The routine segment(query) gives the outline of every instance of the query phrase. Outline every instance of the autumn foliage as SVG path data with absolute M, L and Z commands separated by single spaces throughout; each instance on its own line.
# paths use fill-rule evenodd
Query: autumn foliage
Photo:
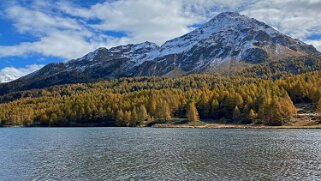
M 308 102 L 315 104 L 316 110 L 321 111 L 321 72 L 313 72 L 306 74 L 298 75 L 273 81 L 259 78 L 231 77 L 224 77 L 205 75 L 193 75 L 177 78 L 142 77 L 134 78 L 124 78 L 94 83 L 53 86 L 45 89 L 23 91 L 7 94 L 0 98 L 0 117 L 1 125 L 44 126 L 86 126 L 90 125 L 101 126 L 145 126 L 155 122 L 168 122 L 178 118 L 190 121 L 207 120 L 211 121 L 224 120 L 228 123 L 235 123 L 246 124 L 251 123 L 271 125 L 281 125 L 291 120 L 296 113 L 296 109 L 293 103 Z

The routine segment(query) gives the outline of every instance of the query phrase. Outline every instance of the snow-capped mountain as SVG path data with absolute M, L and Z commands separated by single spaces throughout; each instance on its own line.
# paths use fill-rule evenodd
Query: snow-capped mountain
M 228 63 L 230 67 L 239 62 L 246 64 L 256 64 L 269 61 L 276 61 L 283 58 L 304 56 L 307 55 L 320 56 L 320 54 L 314 47 L 303 42 L 292 38 L 281 33 L 264 23 L 240 14 L 232 12 L 226 12 L 218 15 L 202 26 L 189 33 L 177 38 L 170 40 L 159 46 L 150 42 L 120 46 L 109 49 L 105 48 L 100 48 L 80 58 L 72 60 L 66 63 L 50 64 L 36 72 L 22 78 L 17 81 L 31 83 L 34 87 L 38 87 L 55 84 L 71 83 L 122 77 L 143 76 L 174 76 L 183 75 L 191 73 L 201 73 L 211 71 L 219 71 Z
M 3 69 L 0 70 L 0 83 L 3 83 L 10 82 L 28 74 L 29 74 L 37 70 L 38 70 L 44 66 L 42 65 L 32 64 L 34 65 L 29 65 L 25 67 L 18 68 L 12 67 L 7 67 Z
M 15 80 L 19 78 L 18 76 L 10 74 L 0 74 L 0 83 L 5 83 Z
M 228 60 L 246 61 L 250 63 L 258 63 L 269 59 L 277 59 L 292 56 L 297 56 L 318 53 L 314 47 L 307 45 L 299 40 L 295 40 L 281 33 L 267 25 L 254 19 L 232 12 L 228 12 L 220 14 L 201 27 L 185 35 L 166 42 L 160 47 L 153 43 L 147 42 L 135 45 L 118 46 L 109 50 L 101 48 L 77 60 L 78 61 L 89 61 L 93 59 L 101 61 L 108 61 L 120 59 L 128 59 L 131 68 L 137 67 L 138 71 L 141 67 L 150 66 L 157 66 L 165 62 L 177 64 L 175 68 L 183 68 L 183 71 L 187 73 L 200 69 L 211 67 L 216 67 Z M 146 70 L 151 73 L 146 75 L 163 75 L 166 73 L 167 67 L 160 67 L 165 70 L 158 74 L 159 68 L 155 68 L 156 71 Z M 141 74 L 145 75 L 143 72 L 132 72 L 132 74 Z M 86 70 L 86 66 L 81 66 L 80 71 Z M 70 66 L 74 68 L 80 68 L 77 66 Z M 190 63 L 194 64 L 190 68 Z

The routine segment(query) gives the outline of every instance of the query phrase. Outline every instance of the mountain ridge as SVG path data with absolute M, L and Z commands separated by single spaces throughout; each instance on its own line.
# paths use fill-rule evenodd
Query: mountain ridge
M 235 69 L 241 69 L 253 65 L 271 61 L 277 61 L 281 59 L 292 57 L 311 56 L 320 57 L 320 53 L 312 46 L 283 34 L 264 23 L 257 20 L 235 12 L 224 12 L 216 16 L 200 27 L 182 36 L 166 41 L 163 45 L 159 46 L 151 42 L 145 42 L 137 44 L 122 45 L 108 49 L 103 47 L 91 52 L 80 58 L 71 60 L 65 63 L 58 63 L 50 64 L 35 72 L 10 83 L 23 89 L 36 88 L 59 84 L 85 82 L 123 77 L 148 76 L 179 76 L 194 73 L 221 72 L 231 72 Z M 224 68 L 225 64 L 229 64 L 228 68 Z M 0 91 L 5 91 L 4 89 L 0 87 Z

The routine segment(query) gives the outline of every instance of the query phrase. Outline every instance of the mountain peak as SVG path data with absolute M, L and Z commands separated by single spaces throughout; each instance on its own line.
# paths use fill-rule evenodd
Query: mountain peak
M 194 73 L 202 73 L 210 71 L 222 71 L 226 66 L 230 67 L 240 65 L 238 62 L 245 66 L 253 64 L 258 64 L 270 61 L 277 61 L 286 58 L 291 58 L 309 55 L 319 57 L 320 53 L 312 46 L 306 44 L 281 33 L 264 23 L 236 12 L 225 12 L 219 14 L 206 23 L 202 26 L 184 35 L 166 42 L 160 47 L 154 43 L 148 41 L 137 44 L 122 45 L 108 49 L 104 48 L 100 48 L 88 54 L 81 58 L 65 63 L 48 65 L 36 73 L 24 78 L 30 80 L 38 76 L 45 82 L 47 78 L 58 77 L 50 79 L 59 81 L 62 76 L 66 83 L 71 82 L 78 81 L 79 75 L 83 75 L 84 81 L 122 77 L 145 76 L 176 76 Z
M 249 17 L 248 17 L 237 12 L 223 12 L 221 13 L 220 13 L 215 16 L 206 23 L 204 24 L 207 24 L 212 23 L 213 25 L 213 22 L 217 23 L 217 21 L 236 21 L 234 20 L 243 21 L 250 21 L 253 19 Z
M 303 55 L 307 52 L 316 52 L 316 50 L 311 47 L 307 46 L 302 42 L 291 38 L 279 32 L 266 24 L 255 19 L 241 14 L 237 12 L 222 12 L 200 27 L 189 33 L 177 38 L 167 41 L 160 47 L 154 43 L 147 41 L 137 44 L 122 45 L 108 49 L 104 48 L 100 48 L 77 60 L 94 61 L 104 61 L 127 58 L 137 66 L 147 61 L 160 60 L 169 55 L 173 55 L 184 54 L 193 50 L 206 47 L 213 49 L 211 55 L 205 55 L 208 56 L 215 60 L 206 60 L 219 64 L 229 59 L 242 60 L 253 62 L 261 62 L 268 58 L 273 58 L 283 57 L 280 55 Z M 270 57 L 267 55 L 274 55 L 274 57 Z
M 237 12 L 223 12 L 218 14 L 214 17 L 234 17 L 243 16 Z
M 269 31 L 274 31 L 274 29 L 266 24 L 255 19 L 244 15 L 242 15 L 237 12 L 224 12 L 219 14 L 214 17 L 209 21 L 202 26 L 201 29 L 207 29 L 207 31 L 223 31 L 229 29 L 236 29 L 240 30 L 245 29 L 269 29 Z
M 221 38 L 220 39 L 224 38 L 224 39 L 228 38 L 228 34 L 232 31 L 238 32 L 240 34 L 245 33 L 241 31 L 247 31 L 251 30 L 256 31 L 263 30 L 270 35 L 279 33 L 277 31 L 263 23 L 256 20 L 240 14 L 236 12 L 224 12 L 219 14 L 206 23 L 202 26 L 189 33 L 182 36 L 169 41 L 165 42 L 165 44 L 161 46 L 160 52 L 158 56 L 164 56 L 170 54 L 174 54 L 190 50 L 193 47 L 200 42 L 208 39 L 216 34 L 220 33 Z M 219 32 L 225 32 L 226 36 L 221 33 Z

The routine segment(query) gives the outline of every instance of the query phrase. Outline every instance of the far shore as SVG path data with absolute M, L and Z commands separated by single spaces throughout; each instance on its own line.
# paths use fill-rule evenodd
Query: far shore
M 222 129 L 321 129 L 321 124 L 309 125 L 302 126 L 294 125 L 271 126 L 261 125 L 252 125 L 230 124 L 210 123 L 207 123 L 199 125 L 187 124 L 156 124 L 151 127 L 156 128 L 195 128 Z
M 169 123 L 158 123 L 150 126 L 146 126 L 140 127 L 138 128 L 194 128 L 215 129 L 321 129 L 321 123 L 320 123 L 316 121 L 305 121 L 299 120 L 301 121 L 296 121 L 286 125 L 278 126 L 256 125 L 258 124 L 234 124 L 214 123 L 210 123 L 201 121 L 186 123 L 181 124 Z M 42 127 L 45 128 L 71 128 L 102 127 L 112 127 L 114 126 L 109 126 L 97 125 L 89 124 L 91 125 L 85 124 L 87 125 L 68 126 L 64 127 Z M 16 126 L 4 126 L 1 128 L 30 128 L 32 127 Z M 36 126 L 33 128 L 41 128 L 41 126 Z
M 175 118 L 171 121 L 167 121 L 146 122 L 142 125 L 137 128 L 188 128 L 223 129 L 321 129 L 321 117 L 318 113 L 308 112 L 301 113 L 301 109 L 298 109 L 299 114 L 294 118 L 283 125 L 279 126 L 269 126 L 262 124 L 246 124 L 226 123 L 222 123 L 217 120 L 202 120 L 194 122 L 188 122 L 188 120 L 180 118 Z M 115 127 L 115 125 L 108 122 L 103 122 L 99 123 L 89 123 L 75 124 L 67 126 L 61 126 L 66 128 L 97 127 Z M 23 128 L 29 126 L 17 125 L 2 125 L 3 128 Z M 48 127 L 46 126 L 42 126 L 30 126 L 33 127 Z M 49 128 L 55 128 L 55 126 L 49 126 Z
M 155 124 L 151 127 L 158 128 L 203 128 L 224 129 L 224 128 L 231 129 L 233 128 L 238 129 L 321 129 L 321 121 L 319 117 L 318 116 L 304 115 L 304 116 L 297 114 L 300 116 L 298 116 L 287 123 L 283 125 L 279 126 L 269 126 L 261 124 L 228 124 L 216 122 L 210 122 L 202 121 L 192 122 L 180 124 L 170 123 L 165 123 Z

